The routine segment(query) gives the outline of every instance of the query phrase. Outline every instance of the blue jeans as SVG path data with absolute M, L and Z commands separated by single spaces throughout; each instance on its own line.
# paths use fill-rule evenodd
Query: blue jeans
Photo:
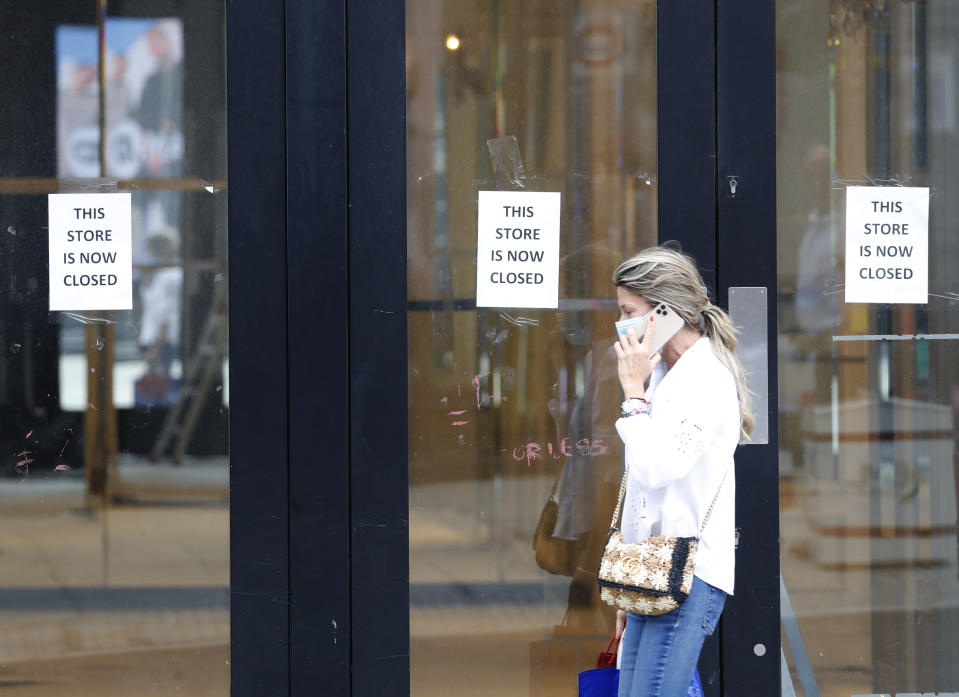
M 618 697 L 684 697 L 693 675 L 704 640 L 715 630 L 726 599 L 726 593 L 695 577 L 689 598 L 679 608 L 660 616 L 646 616 L 628 612 L 625 634 L 622 640 L 622 651 Z

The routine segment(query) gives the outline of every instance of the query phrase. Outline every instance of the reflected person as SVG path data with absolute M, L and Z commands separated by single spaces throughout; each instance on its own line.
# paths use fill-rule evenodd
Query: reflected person
M 174 361 L 178 357 L 181 316 L 181 300 L 183 280 L 183 269 L 178 263 L 179 238 L 175 229 L 165 226 L 152 233 L 147 240 L 147 248 L 153 259 L 154 267 L 144 273 L 140 291 L 142 306 L 142 322 L 138 340 L 147 366 L 147 372 L 168 376 Z
M 600 603 L 595 577 L 608 531 L 606 524 L 613 510 L 621 472 L 622 448 L 612 425 L 619 396 L 613 338 L 592 340 L 590 311 L 558 312 L 558 329 L 563 338 L 552 341 L 554 374 L 558 377 L 553 396 L 547 405 L 555 425 L 557 442 L 562 444 L 563 464 L 556 481 L 558 509 L 553 537 L 570 542 L 569 548 L 573 556 L 567 561 L 568 569 L 562 572 L 572 577 L 569 588 L 565 625 L 588 635 L 610 631 L 615 620 L 613 610 Z
M 547 406 L 555 428 L 555 437 L 562 464 L 556 476 L 552 495 L 556 498 L 555 525 L 541 533 L 549 539 L 544 549 L 536 549 L 537 563 L 549 573 L 571 577 L 563 623 L 554 629 L 557 634 L 584 636 L 608 635 L 615 625 L 615 610 L 601 603 L 595 579 L 600 557 L 608 534 L 607 523 L 612 512 L 622 469 L 622 446 L 613 426 L 620 395 L 611 327 L 601 338 L 596 335 L 596 327 L 607 327 L 605 312 L 585 304 L 581 309 L 567 308 L 556 313 L 556 325 L 549 343 L 550 374 L 555 383 Z M 570 298 L 591 298 L 604 282 L 595 276 L 597 268 L 607 269 L 604 275 L 616 267 L 620 257 L 602 245 L 586 245 L 560 259 L 560 274 L 565 280 L 565 295 Z M 555 553 L 552 559 L 546 559 L 550 551 Z

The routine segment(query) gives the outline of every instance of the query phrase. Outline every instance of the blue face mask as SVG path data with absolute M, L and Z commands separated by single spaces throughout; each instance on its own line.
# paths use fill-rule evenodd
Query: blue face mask
M 636 317 L 615 322 L 617 334 L 621 337 L 626 335 L 629 328 L 633 328 L 637 338 L 641 340 L 644 333 L 648 318 L 650 313 L 646 313 L 640 317 Z

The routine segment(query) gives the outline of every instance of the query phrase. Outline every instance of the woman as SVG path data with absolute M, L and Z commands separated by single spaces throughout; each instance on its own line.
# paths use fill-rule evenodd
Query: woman
M 697 536 L 712 501 L 716 499 L 696 553 L 695 577 L 689 597 L 678 609 L 658 617 L 619 612 L 616 632 L 623 632 L 619 697 L 683 697 L 691 680 L 704 639 L 714 631 L 727 595 L 734 591 L 734 450 L 752 431 L 753 419 L 746 400 L 747 391 L 742 368 L 733 353 L 736 332 L 725 312 L 710 303 L 701 277 L 691 258 L 667 246 L 646 249 L 618 266 L 614 274 L 621 320 L 650 314 L 641 342 L 632 329 L 615 344 L 619 379 L 626 398 L 616 428 L 625 446 L 628 477 L 621 527 L 626 542 L 635 542 L 652 535 Z M 652 308 L 663 302 L 684 320 L 682 328 L 656 353 L 651 356 L 649 348 L 656 329 Z

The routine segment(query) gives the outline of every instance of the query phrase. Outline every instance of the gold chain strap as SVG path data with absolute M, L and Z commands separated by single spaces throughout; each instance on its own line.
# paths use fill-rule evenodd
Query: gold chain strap
M 626 489 L 629 469 L 626 462 L 624 474 L 622 479 L 617 503 L 613 515 L 610 526 L 611 529 L 616 527 L 616 523 L 620 516 L 621 508 L 623 502 Z M 706 525 L 707 524 L 729 471 L 728 467 L 724 474 L 716 493 L 713 498 L 707 510 L 700 528 L 699 534 L 697 539 L 701 537 Z
M 611 529 L 616 527 L 617 520 L 619 519 L 621 508 L 623 502 L 626 489 L 628 473 L 628 463 L 624 464 L 625 470 L 622 480 L 617 502 L 613 515 L 610 526 Z
M 699 534 L 697 539 L 701 537 L 707 523 L 711 515 L 712 511 L 723 485 L 729 470 L 727 469 L 722 479 L 715 495 L 705 515 L 700 528 Z

